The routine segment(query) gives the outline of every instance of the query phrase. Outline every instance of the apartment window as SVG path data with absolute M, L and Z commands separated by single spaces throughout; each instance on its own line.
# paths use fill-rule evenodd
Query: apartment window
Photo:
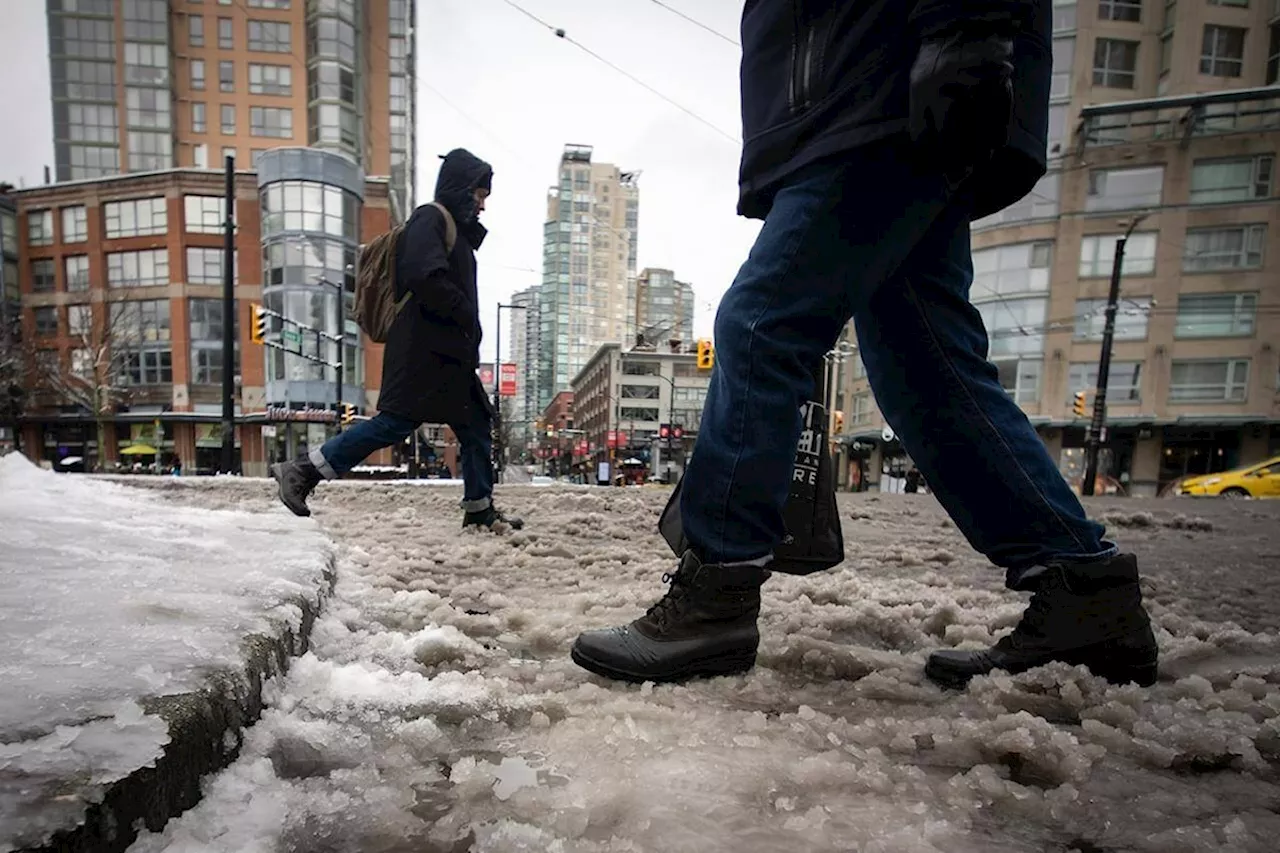
M 1046 322 L 1047 298 L 1036 297 L 1019 299 L 1002 299 L 977 305 L 989 338 L 989 354 L 993 359 L 1000 356 L 1038 354 L 1043 353 Z
M 654 363 L 639 361 L 624 361 L 622 365 L 622 374 L 632 376 L 656 376 L 660 374 L 660 366 Z
M 73 56 L 91 59 L 111 60 L 115 58 L 115 35 L 112 20 L 96 20 L 73 17 L 63 17 L 59 28 L 51 29 L 50 36 L 51 45 L 50 50 L 51 54 L 57 56 Z M 106 5 L 104 14 L 111 15 L 114 11 Z
M 1157 206 L 1161 203 L 1164 173 L 1164 166 L 1145 166 L 1141 167 L 1094 170 L 1090 172 L 1086 206 L 1086 211 L 1122 210 Z
M 1001 386 L 1014 401 L 1021 404 L 1035 403 L 1040 399 L 1041 379 L 1043 363 L 1041 359 L 1003 359 L 994 361 Z
M 310 108 L 311 143 L 329 142 L 338 143 L 354 148 L 358 145 L 359 133 L 358 119 L 353 108 L 337 104 L 318 104 Z M 393 125 L 391 136 L 393 146 L 396 135 Z M 392 120 L 398 119 L 403 120 L 403 116 L 392 115 Z
M 1161 39 L 1160 66 L 1159 73 L 1162 78 L 1170 72 L 1172 66 L 1173 54 L 1173 35 L 1170 33 L 1165 35 Z M 1161 80 L 1161 86 L 1167 81 Z
M 355 29 L 352 24 L 332 17 L 323 17 L 315 20 L 308 27 L 309 55 L 338 60 L 348 65 L 354 65 L 356 57 L 355 39 Z M 395 51 L 388 51 L 388 56 L 394 67 Z
M 1174 338 L 1243 337 L 1254 335 L 1258 297 L 1256 293 L 1229 293 L 1221 294 L 1179 295 Z
M 1188 230 L 1184 244 L 1183 272 L 1207 272 L 1252 269 L 1260 269 L 1263 264 L 1263 249 L 1266 237 L 1266 225 L 1262 224 Z
M 87 211 L 85 206 L 79 205 L 61 208 L 62 224 L 62 243 L 74 243 L 87 241 Z
M 1107 396 L 1109 402 L 1123 405 L 1139 403 L 1141 399 L 1142 362 L 1112 361 L 1108 373 Z M 1070 363 L 1068 374 L 1068 402 L 1072 399 L 1076 393 L 1083 391 L 1089 395 L 1089 402 L 1091 407 L 1093 394 L 1097 384 L 1099 364 L 1095 363 Z
M 1141 14 L 1142 0 L 1100 0 L 1099 7 L 1099 19 L 1104 20 L 1136 22 L 1141 21 Z
M 152 171 L 170 168 L 172 164 L 172 134 L 167 132 L 152 132 L 130 131 L 128 135 L 129 147 L 129 167 L 131 171 Z
M 67 59 L 54 64 L 52 79 L 52 94 L 58 98 L 100 101 L 113 101 L 115 97 L 115 62 L 102 62 Z
M 1247 398 L 1250 362 L 1246 359 L 1223 359 L 1219 360 L 1196 360 L 1174 361 L 1171 366 L 1169 402 L 1244 402 Z
M 92 309 L 90 305 L 82 304 L 68 305 L 68 335 L 85 337 L 91 332 L 92 316 Z
M 219 87 L 221 92 L 231 93 L 235 91 L 235 67 L 233 61 L 219 61 Z
M 620 408 L 619 421 L 635 421 L 656 422 L 658 419 L 658 409 L 645 407 L 624 407 Z
M 1246 32 L 1245 28 L 1208 24 L 1204 28 L 1200 64 L 1200 73 L 1220 77 L 1234 78 L 1242 76 L 1244 47 Z
M 191 349 L 191 381 L 196 384 L 220 384 L 222 380 L 222 339 L 224 328 L 224 315 L 221 299 L 189 299 L 189 322 Z M 238 330 L 233 328 L 233 339 L 236 343 L 233 351 L 237 372 L 239 359 Z M 237 317 L 233 312 L 233 324 Z
M 148 287 L 169 285 L 168 255 L 165 249 L 107 253 L 107 278 L 109 287 Z
M 74 255 L 64 258 L 64 271 L 66 290 L 74 292 L 85 291 L 89 290 L 89 259 L 87 255 Z
M 1280 22 L 1270 25 L 1269 38 L 1269 43 L 1265 74 L 1265 81 L 1268 86 L 1280 82 Z
M 621 397 L 632 399 L 658 399 L 660 395 L 660 390 L 657 386 L 647 385 L 623 385 L 621 388 Z
M 291 53 L 291 28 L 289 22 L 282 22 L 255 20 L 249 20 L 247 24 L 248 40 L 248 49 L 252 51 L 283 53 Z
M 289 66 L 249 63 L 249 89 L 252 94 L 280 95 L 287 96 L 292 95 L 292 70 Z
M 128 351 L 124 354 L 122 376 L 123 384 L 134 385 L 172 384 L 172 356 L 170 348 L 146 347 Z
M 115 106 L 100 104 L 81 104 L 73 103 L 67 105 L 67 137 L 73 142 L 89 142 L 116 143 L 118 139 L 118 114 Z
M 191 108 L 191 128 L 193 133 L 203 133 L 207 132 L 207 105 L 203 102 L 193 102 Z
M 137 345 L 144 345 L 168 342 L 171 338 L 170 323 L 170 303 L 168 299 L 125 301 L 110 303 L 111 325 L 122 343 Z
M 1067 38 L 1055 38 L 1052 42 L 1052 73 L 1050 97 L 1055 99 L 1070 98 L 1076 40 L 1073 36 Z
M 237 155 L 237 148 L 225 146 L 221 148 L 220 155 L 223 161 L 228 157 L 235 159 Z
M 231 104 L 224 104 L 220 106 L 220 130 L 223 135 L 235 135 L 236 131 L 236 113 L 235 106 Z
M 1115 318 L 1114 340 L 1142 340 L 1147 337 L 1150 306 L 1150 297 L 1120 297 Z M 1084 299 L 1076 301 L 1074 340 L 1101 340 L 1104 332 L 1106 299 Z
M 138 84 L 152 86 L 166 86 L 169 82 L 169 59 L 168 46 L 164 44 L 150 44 L 125 42 L 125 83 L 130 84 Z
M 1047 292 L 1049 287 L 1053 243 L 1049 240 L 1031 243 L 1023 243 L 977 250 L 972 253 L 974 270 L 973 299 L 977 303 L 994 297 L 1032 292 Z
M 1113 39 L 1100 38 L 1096 40 L 1093 73 L 1093 85 L 1102 87 L 1131 89 L 1135 88 L 1138 42 Z
M 260 157 L 265 153 L 266 149 L 252 148 L 250 151 L 250 155 L 251 167 L 255 169 L 258 167 Z
M 291 9 L 291 0 L 248 0 L 248 7 L 255 8 L 286 10 Z
M 192 59 L 189 64 L 190 78 L 190 86 L 192 90 L 201 91 L 205 90 L 206 86 L 206 73 L 204 60 L 196 59 Z
M 222 197 L 210 196 L 184 195 L 185 226 L 188 233 L 206 233 L 219 234 L 223 233 L 223 221 L 225 217 L 225 203 Z
M 35 246 L 51 245 L 54 241 L 53 212 L 47 210 L 34 210 L 28 211 L 28 241 L 30 245 Z
M 200 15 L 196 14 L 189 14 L 187 20 L 187 25 L 188 43 L 190 47 L 203 47 L 205 43 L 204 18 Z
M 151 88 L 135 88 L 131 87 L 126 89 L 126 105 L 127 125 L 132 128 L 144 128 L 169 129 L 171 125 L 171 95 L 167 90 Z
M 33 293 L 50 293 L 56 290 L 56 272 L 55 261 L 50 259 L 31 260 L 31 288 Z
M 217 248 L 189 247 L 186 251 L 187 273 L 187 284 L 198 284 L 219 285 L 223 283 L 223 249 Z M 237 257 L 233 255 L 233 282 L 238 281 Z
M 1079 272 L 1080 277 L 1106 277 L 1111 275 L 1117 245 L 1121 234 L 1089 235 L 1082 238 Z M 1123 275 L 1154 275 L 1157 236 L 1155 232 L 1133 233 L 1126 242 L 1122 270 Z
M 250 113 L 251 123 L 250 132 L 252 136 L 281 138 L 291 138 L 293 134 L 292 110 L 285 108 L 251 107 Z
M 233 23 L 232 19 L 219 17 L 218 20 L 218 45 L 220 49 L 229 50 L 234 48 Z
M 874 409 L 874 405 L 871 394 L 867 393 L 853 395 L 851 402 L 852 403 L 849 415 L 849 423 L 853 425 L 870 423 Z
M 135 39 L 164 42 L 167 37 L 168 0 L 124 0 L 124 33 L 126 39 Z M 85 12 L 84 4 L 76 4 Z
M 89 349 L 78 348 L 71 350 L 71 373 L 75 376 L 82 378 L 87 378 L 93 375 L 93 360 Z
M 324 99 L 339 100 L 347 104 L 355 105 L 355 79 L 354 72 L 332 61 L 324 61 L 315 64 L 308 71 L 308 97 L 311 101 Z
M 58 329 L 58 319 L 56 306 L 41 306 L 34 309 L 35 332 L 38 337 L 45 337 L 56 336 Z
M 1274 155 L 1260 155 L 1252 157 L 1199 160 L 1192 165 L 1190 200 L 1193 204 L 1236 202 L 1267 198 L 1271 195 Z

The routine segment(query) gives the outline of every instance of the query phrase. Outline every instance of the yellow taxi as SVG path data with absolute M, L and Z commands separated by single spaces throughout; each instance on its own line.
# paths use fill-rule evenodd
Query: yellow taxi
M 1190 477 L 1181 481 L 1176 488 L 1176 494 L 1197 496 L 1216 495 L 1231 497 L 1280 498 L 1280 456 L 1275 456 L 1265 461 L 1219 473 Z

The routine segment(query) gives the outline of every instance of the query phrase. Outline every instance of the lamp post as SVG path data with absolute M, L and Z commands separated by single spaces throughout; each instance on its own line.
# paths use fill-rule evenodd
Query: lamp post
M 506 304 L 498 302 L 496 312 L 495 351 L 494 367 L 495 373 L 495 385 L 493 393 L 494 414 L 493 425 L 493 448 L 495 472 L 500 483 L 504 468 L 503 457 L 505 449 L 502 445 L 501 415 L 501 319 L 503 310 L 527 310 L 528 306 L 512 304 Z

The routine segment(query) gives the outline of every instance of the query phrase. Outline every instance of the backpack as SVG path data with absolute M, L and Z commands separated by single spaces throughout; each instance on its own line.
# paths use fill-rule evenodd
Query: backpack
M 380 235 L 360 249 L 356 281 L 354 318 L 362 331 L 373 343 L 384 343 L 395 318 L 413 296 L 408 289 L 398 301 L 395 297 L 396 285 L 396 247 L 405 225 L 398 225 Z M 450 255 L 458 238 L 455 220 L 444 206 L 434 201 L 430 204 L 440 211 L 444 218 L 446 228 L 445 241 L 446 255 Z

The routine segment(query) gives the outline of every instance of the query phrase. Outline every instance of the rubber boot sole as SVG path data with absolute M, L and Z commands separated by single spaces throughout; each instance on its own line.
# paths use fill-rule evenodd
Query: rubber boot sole
M 995 669 L 990 670 L 1016 674 L 1056 661 L 1073 665 L 1084 665 L 1092 674 L 1118 686 L 1134 683 L 1141 687 L 1151 687 L 1158 679 L 1158 664 L 1155 658 L 1136 662 L 1104 658 L 1099 661 L 1097 652 L 1086 649 L 1067 654 L 1014 670 Z M 936 663 L 932 657 L 925 664 L 925 676 L 943 688 L 963 690 L 973 678 L 986 673 L 962 673 Z
M 634 683 L 652 682 L 659 683 L 675 683 L 694 679 L 744 674 L 754 667 L 757 655 L 755 649 L 748 652 L 728 652 L 696 659 L 676 669 L 660 673 L 640 673 L 623 669 L 600 662 L 581 652 L 576 643 L 571 650 L 571 658 L 579 666 L 597 675 L 612 679 Z

